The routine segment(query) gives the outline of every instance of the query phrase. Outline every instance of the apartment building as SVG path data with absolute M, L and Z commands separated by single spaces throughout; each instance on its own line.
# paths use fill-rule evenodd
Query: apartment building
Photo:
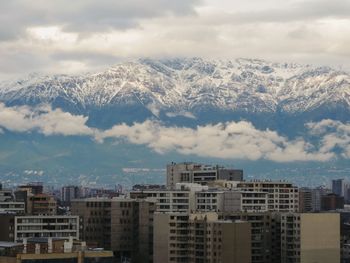
M 98 246 L 112 250 L 118 262 L 130 261 L 133 262 L 152 262 L 153 248 L 153 215 L 156 208 L 156 202 L 149 200 L 138 199 L 138 200 L 127 198 L 116 197 L 111 199 L 107 198 L 92 198 L 72 200 L 71 213 L 82 217 L 82 238 L 88 243 L 94 243 Z
M 272 246 L 273 248 L 271 232 L 273 220 L 273 213 L 269 212 L 229 212 L 227 213 L 219 213 L 218 218 L 222 220 L 240 221 L 249 222 L 251 225 L 251 237 L 250 235 L 251 243 L 251 263 L 262 263 L 273 262 L 273 259 Z
M 34 216 L 15 216 L 14 223 L 14 241 L 22 240 L 26 238 L 37 237 L 67 238 L 71 237 L 75 239 L 79 239 L 80 232 L 80 221 L 78 216 L 69 216 L 65 215 L 61 216 L 57 215 L 38 215 Z
M 23 202 L 8 201 L 4 202 L 0 202 L 0 213 L 9 213 L 24 214 L 25 212 L 25 203 Z
M 4 189 L 2 186 L 2 184 L 0 184 L 0 202 L 4 202 L 13 200 L 13 195 L 12 190 L 8 189 Z
M 224 180 L 239 181 L 243 181 L 243 171 L 235 169 L 227 169 L 223 167 L 193 163 L 172 163 L 167 165 L 167 187 L 171 188 L 175 188 L 177 183 L 196 183 L 200 184 L 205 185 L 213 181 L 222 179 Z
M 292 184 L 287 182 L 281 181 L 259 181 L 255 181 L 245 182 L 239 182 L 236 187 L 242 190 L 241 191 L 259 192 L 263 192 L 267 193 L 267 208 L 269 211 L 288 212 L 299 212 L 299 197 L 298 188 Z
M 139 199 L 146 198 L 155 202 L 156 202 L 156 210 L 159 212 L 189 212 L 195 210 L 195 193 L 199 191 L 203 191 L 208 190 L 208 186 L 203 186 L 199 184 L 187 183 L 177 183 L 174 189 L 151 189 L 139 191 L 134 191 L 130 192 L 130 198 L 135 199 Z
M 313 211 L 313 202 L 312 193 L 312 189 L 306 188 L 300 188 L 299 191 L 299 212 L 304 213 Z
M 235 212 L 240 211 L 267 211 L 267 193 L 265 192 L 239 191 L 238 189 L 212 188 L 198 184 L 190 183 L 177 183 L 174 189 L 150 189 L 139 191 L 134 191 L 130 192 L 130 197 L 134 199 L 141 198 L 145 198 L 153 200 L 157 203 L 156 212 L 182 212 L 186 213 L 191 212 L 227 212 L 231 211 Z
M 340 215 L 336 213 L 287 213 L 281 215 L 281 263 L 305 263 L 316 262 L 321 263 L 340 262 Z
M 24 185 L 22 185 L 18 187 L 18 191 L 25 191 L 32 195 L 42 194 L 44 189 L 43 184 L 42 182 L 34 182 Z
M 32 215 L 56 215 L 57 211 L 57 203 L 53 196 L 47 194 L 41 193 L 42 194 L 38 194 L 31 196 L 28 197 L 27 208 L 27 212 Z
M 299 189 L 299 212 L 305 213 L 310 212 L 317 212 L 322 211 L 322 197 L 325 196 L 331 192 L 330 190 L 322 187 L 314 188 L 313 189 L 304 187 Z
M 236 222 L 228 220 L 219 220 L 216 213 L 198 213 L 194 214 L 172 213 L 156 213 L 154 221 L 155 225 L 154 232 L 154 263 L 163 262 L 227 262 L 240 263 L 251 262 L 250 223 L 238 221 Z
M 195 207 L 194 211 L 199 212 L 232 212 L 247 211 L 253 212 L 260 211 L 262 212 L 267 211 L 267 194 L 263 192 L 251 192 L 245 191 L 231 190 L 209 189 L 210 190 L 195 192 Z

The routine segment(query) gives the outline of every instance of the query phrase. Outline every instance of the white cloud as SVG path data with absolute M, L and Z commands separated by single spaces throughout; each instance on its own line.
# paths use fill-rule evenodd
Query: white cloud
M 317 123 L 312 123 L 306 124 L 310 130 L 311 134 L 321 137 L 321 145 L 320 150 L 324 152 L 330 152 L 335 150 L 340 151 L 342 156 L 345 158 L 350 158 L 350 123 L 345 124 L 339 121 L 327 119 Z
M 136 123 L 131 126 L 125 124 L 117 125 L 110 129 L 98 134 L 98 140 L 102 140 L 106 138 L 125 138 L 130 142 L 136 144 L 144 144 L 157 152 L 162 153 L 170 151 L 176 151 L 183 154 L 193 154 L 198 156 L 231 159 L 247 159 L 252 160 L 265 159 L 280 162 L 305 161 L 324 161 L 329 160 L 335 156 L 334 152 L 324 151 L 318 151 L 315 147 L 301 139 L 293 140 L 289 140 L 285 137 L 279 135 L 275 132 L 267 130 L 263 131 L 257 129 L 250 123 L 244 121 L 213 125 L 199 126 L 195 129 L 174 127 L 166 127 L 157 122 L 146 121 L 143 123 Z
M 26 132 L 37 131 L 47 136 L 52 135 L 93 135 L 95 130 L 86 126 L 87 117 L 77 115 L 73 115 L 67 112 L 64 112 L 60 109 L 53 109 L 48 106 L 44 106 L 33 108 L 26 106 L 7 107 L 2 103 L 0 103 L 0 128 L 15 132 Z
M 158 118 L 160 113 L 160 109 L 157 105 L 156 103 L 148 103 L 150 104 L 146 105 L 146 107 L 152 114 Z
M 339 156 L 350 160 L 350 124 L 332 120 L 323 120 L 318 123 L 307 123 L 308 134 L 311 138 L 310 142 L 304 138 L 289 139 L 274 131 L 257 129 L 250 123 L 245 121 L 210 124 L 194 128 L 178 127 L 174 126 L 170 127 L 165 126 L 160 122 L 148 120 L 142 123 L 136 123 L 132 125 L 118 124 L 107 130 L 97 130 L 86 125 L 88 118 L 80 115 L 75 115 L 45 106 L 34 108 L 23 106 L 8 107 L 0 103 L 0 129 L 4 131 L 21 132 L 38 132 L 48 136 L 53 135 L 76 136 L 89 136 L 101 143 L 107 138 L 126 140 L 133 144 L 144 145 L 161 154 L 167 152 L 175 151 L 182 154 L 227 159 L 243 159 L 254 160 L 263 159 L 278 162 L 309 161 L 326 161 Z
M 167 112 L 166 115 L 167 116 L 171 118 L 181 116 L 192 119 L 196 119 L 196 116 L 190 112 L 185 111 L 181 111 L 176 113 L 172 112 Z

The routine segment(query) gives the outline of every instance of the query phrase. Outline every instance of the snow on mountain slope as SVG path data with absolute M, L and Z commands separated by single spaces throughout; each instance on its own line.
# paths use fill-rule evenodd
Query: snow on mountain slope
M 9 105 L 51 103 L 59 100 L 82 109 L 93 107 L 101 108 L 113 105 L 130 105 L 139 104 L 155 113 L 160 110 L 175 112 L 195 112 L 208 107 L 224 110 L 257 113 L 281 111 L 290 114 L 312 110 L 325 105 L 342 105 L 346 108 L 350 108 L 350 74 L 325 67 L 318 68 L 307 65 L 276 63 L 253 59 L 219 60 L 206 60 L 200 58 L 174 59 L 161 60 L 143 59 L 133 62 L 119 64 L 99 73 L 89 74 L 83 74 L 78 76 L 56 75 L 50 76 L 32 75 L 14 82 L 0 83 L 0 101 L 4 102 Z

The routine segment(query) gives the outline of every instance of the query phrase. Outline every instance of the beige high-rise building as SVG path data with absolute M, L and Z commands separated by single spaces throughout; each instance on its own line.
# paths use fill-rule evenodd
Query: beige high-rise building
M 240 221 L 249 222 L 251 225 L 251 236 L 249 237 L 251 240 L 251 263 L 266 263 L 275 262 L 273 258 L 275 257 L 276 253 L 271 251 L 273 251 L 273 245 L 274 247 L 272 236 L 272 225 L 274 225 L 273 218 L 273 213 L 269 212 L 230 212 L 226 213 L 219 213 L 219 219 L 224 220 Z
M 156 203 L 148 200 L 139 200 L 123 198 L 89 198 L 87 199 L 77 199 L 72 201 L 71 211 L 73 215 L 79 215 L 82 219 L 82 239 L 89 244 L 95 243 L 96 245 L 113 251 L 118 262 L 152 262 L 153 238 L 153 215 L 156 208 Z
M 290 213 L 281 215 L 281 263 L 311 263 L 315 262 L 320 263 L 336 263 L 340 262 L 340 215 L 336 213 Z
M 156 213 L 154 219 L 154 263 L 173 262 L 219 262 L 242 263 L 251 262 L 251 228 L 250 223 L 241 221 L 219 220 L 217 213 L 200 213 L 194 214 L 172 213 Z

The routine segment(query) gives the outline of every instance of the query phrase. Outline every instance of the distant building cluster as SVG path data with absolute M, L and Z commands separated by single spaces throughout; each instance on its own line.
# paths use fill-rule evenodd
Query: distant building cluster
M 194 163 L 172 163 L 166 166 L 166 185 L 136 185 L 130 190 L 125 190 L 119 186 L 114 189 L 94 189 L 77 186 L 63 186 L 59 192 L 55 190 L 45 190 L 43 184 L 35 183 L 20 186 L 15 189 L 5 189 L 0 184 L 0 262 L 48 262 L 147 262 L 162 263 L 166 262 L 213 263 L 314 263 L 350 262 L 350 210 L 346 209 L 350 194 L 348 184 L 342 179 L 332 181 L 332 190 L 324 187 L 312 188 L 298 187 L 289 182 L 283 181 L 257 180 L 245 181 L 242 170 Z

